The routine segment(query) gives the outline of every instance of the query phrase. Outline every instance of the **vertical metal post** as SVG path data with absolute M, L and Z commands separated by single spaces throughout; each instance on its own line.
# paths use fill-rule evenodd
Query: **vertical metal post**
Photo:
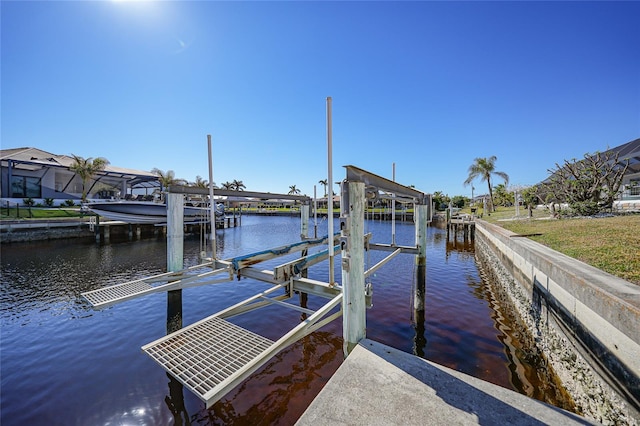
M 393 195 L 392 204 L 392 240 L 391 244 L 395 246 L 396 244 L 396 234 L 395 229 L 396 231 L 395 222 L 396 205 L 395 200 L 395 194 Z M 394 161 L 392 168 L 392 179 L 395 183 L 395 163 Z
M 308 237 L 309 221 L 310 211 L 309 213 L 310 207 L 309 202 L 305 202 L 305 204 L 301 205 L 300 211 L 301 215 L 301 239 L 304 239 Z
M 208 145 L 208 154 L 209 176 L 209 189 L 210 211 L 210 224 L 211 230 L 210 235 L 210 239 L 212 247 L 212 258 L 215 262 L 216 257 L 215 224 L 215 213 L 216 207 L 214 198 L 213 177 L 212 147 L 211 135 L 207 135 Z
M 310 213 L 309 211 L 310 207 L 310 201 L 308 201 L 303 205 L 301 207 L 301 238 L 303 239 L 308 237 L 308 229 Z M 303 292 L 299 293 L 300 306 L 307 309 L 308 294 Z M 302 277 L 307 278 L 308 276 L 308 269 L 306 268 L 302 270 L 301 275 Z M 308 250 L 302 250 L 301 257 L 303 258 L 308 255 Z M 301 317 L 301 321 L 307 320 L 307 314 L 302 312 Z M 315 185 L 314 188 L 315 191 Z
M 327 197 L 328 211 L 328 240 L 329 262 L 329 285 L 333 286 L 335 281 L 334 270 L 334 249 L 333 236 L 334 232 L 333 217 L 333 199 L 332 152 L 332 97 L 326 97 L 327 119 L 327 136 L 328 158 L 328 179 L 327 183 L 329 188 Z
M 343 350 L 346 357 L 360 340 L 366 337 L 366 311 L 364 265 L 364 221 L 365 187 L 364 182 L 348 182 L 348 206 L 343 206 L 341 220 L 342 274 L 343 298 Z
M 313 209 L 314 215 L 314 238 L 317 238 L 317 202 L 316 185 L 314 185 L 314 205 Z
M 166 197 L 167 205 L 167 272 L 173 272 L 183 270 L 184 215 L 183 198 L 182 194 L 167 193 Z M 167 293 L 167 334 L 182 329 L 182 290 L 174 290 Z

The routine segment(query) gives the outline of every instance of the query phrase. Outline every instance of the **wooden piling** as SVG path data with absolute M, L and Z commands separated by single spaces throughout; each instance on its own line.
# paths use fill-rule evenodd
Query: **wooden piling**
M 167 272 L 175 272 L 183 269 L 184 210 L 183 203 L 183 194 L 167 193 Z M 182 328 L 182 290 L 167 291 L 167 333 L 173 332 Z
M 350 182 L 348 184 L 349 204 L 345 214 L 341 215 L 340 223 L 341 229 L 342 264 L 343 308 L 343 349 L 345 357 L 350 353 L 360 340 L 366 338 L 366 311 L 364 265 L 364 220 L 365 186 L 363 182 Z
M 416 276 L 416 286 L 414 290 L 414 309 L 417 311 L 424 311 L 425 307 L 426 264 L 427 228 L 429 219 L 429 205 L 415 205 L 415 243 L 418 249 L 418 253 L 416 256 L 417 271 Z

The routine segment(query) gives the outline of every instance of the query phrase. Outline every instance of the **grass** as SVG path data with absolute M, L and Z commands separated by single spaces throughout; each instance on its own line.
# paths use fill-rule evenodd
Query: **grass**
M 501 226 L 515 233 L 525 235 L 533 234 L 529 238 L 555 250 L 640 286 L 640 215 L 630 215 L 596 218 L 571 218 L 543 220 L 535 220 L 549 217 L 549 213 L 543 209 L 534 209 L 534 220 L 526 219 L 527 214 L 526 210 L 521 209 L 522 219 L 515 219 L 515 208 L 500 208 L 497 212 L 484 216 L 483 219 Z
M 33 207 L 30 209 L 27 207 L 20 207 L 19 211 L 15 208 L 8 208 L 10 209 L 4 208 L 0 208 L 0 219 L 5 220 L 18 219 L 40 219 L 81 217 L 86 215 L 81 214 L 79 208 L 73 208 L 55 207 L 47 208 Z

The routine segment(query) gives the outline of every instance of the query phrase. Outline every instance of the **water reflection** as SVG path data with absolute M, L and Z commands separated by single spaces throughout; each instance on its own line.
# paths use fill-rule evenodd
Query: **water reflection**
M 446 240 L 446 249 L 447 257 L 454 255 L 458 256 L 462 259 L 468 259 L 473 258 L 475 252 L 474 243 L 466 239 L 450 239 L 450 238 Z
M 495 323 L 495 328 L 501 332 L 497 337 L 504 346 L 506 355 L 509 361 L 510 381 L 520 392 L 534 398 L 570 411 L 576 411 L 575 404 L 548 366 L 545 357 L 540 353 L 526 328 L 518 318 L 516 313 L 509 309 L 511 303 L 506 295 L 499 287 L 495 285 L 490 273 L 479 263 L 480 274 L 483 279 L 483 285 L 478 287 L 478 296 L 488 300 L 493 309 L 491 316 Z
M 416 267 L 416 271 L 414 285 L 414 297 L 413 322 L 415 329 L 415 333 L 413 349 L 413 354 L 423 358 L 425 357 L 425 349 L 427 342 L 425 334 L 425 308 L 426 286 L 426 266 L 420 265 Z
M 259 370 L 241 384 L 224 398 L 216 403 L 208 410 L 202 409 L 192 417 L 193 423 L 211 425 L 263 425 L 279 424 L 283 425 L 294 424 L 307 407 L 308 396 L 317 394 L 325 384 L 329 376 L 335 372 L 343 360 L 341 338 L 330 332 L 318 331 L 309 335 L 280 352 Z M 255 398 L 246 398 L 250 394 Z
M 173 424 L 177 426 L 190 425 L 191 421 L 186 409 L 184 399 L 184 386 L 171 375 L 167 373 L 167 376 L 169 380 L 168 384 L 169 390 L 169 394 L 165 398 L 166 405 L 173 417 Z
M 179 426 L 191 424 L 184 402 L 184 386 L 170 374 L 167 372 L 169 393 L 165 398 L 165 402 L 174 419 L 174 425 Z M 167 334 L 170 334 L 181 329 L 183 320 L 182 315 L 182 290 L 175 290 L 167 292 L 167 315 L 166 324 Z
M 285 349 L 210 409 L 205 409 L 203 403 L 139 350 L 141 346 L 161 337 L 176 327 L 166 324 L 169 307 L 166 294 L 156 294 L 95 312 L 79 298 L 81 292 L 165 271 L 166 267 L 166 245 L 162 237 L 106 244 L 80 241 L 58 241 L 1 246 L 0 303 L 0 353 L 2 363 L 0 424 L 41 424 L 43 419 L 67 425 L 106 424 L 293 424 L 342 362 L 342 323 L 337 320 Z M 413 255 L 398 255 L 372 277 L 374 306 L 367 311 L 367 337 L 489 381 L 526 392 L 546 401 L 560 401 L 556 391 L 544 381 L 544 365 L 520 343 L 522 333 L 498 296 L 486 289 L 491 279 L 482 279 L 475 263 L 473 243 L 446 241 L 446 231 L 429 227 L 427 246 L 427 270 L 418 270 Z M 242 227 L 216 231 L 217 252 L 223 259 L 299 240 L 299 222 L 297 218 L 264 217 L 243 217 Z M 182 293 L 182 325 L 191 324 L 252 295 L 268 285 L 245 279 L 216 285 L 190 288 Z M 280 337 L 301 319 L 298 311 L 265 308 L 263 312 L 239 316 L 236 324 L 269 338 Z M 197 236 L 185 239 L 185 267 L 200 264 L 200 243 Z M 374 233 L 374 242 L 388 243 L 390 236 L 389 223 L 366 221 L 365 231 Z M 396 240 L 398 245 L 413 245 L 415 236 L 412 223 L 396 223 Z M 299 295 L 300 303 L 316 310 L 325 300 L 312 295 Z M 327 281 L 327 264 L 321 263 L 309 271 L 310 278 Z M 370 253 L 369 267 L 385 254 Z M 327 221 L 319 223 L 318 235 L 326 234 Z M 274 262 L 262 266 L 269 270 Z

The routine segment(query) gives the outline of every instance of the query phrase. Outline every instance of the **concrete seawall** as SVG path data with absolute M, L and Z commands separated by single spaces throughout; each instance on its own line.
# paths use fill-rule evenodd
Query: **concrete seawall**
M 478 219 L 476 226 L 476 252 L 484 269 L 489 269 L 529 329 L 536 343 L 584 415 L 606 424 L 637 424 L 640 418 L 640 287 L 599 270 L 497 226 Z
M 94 233 L 89 226 L 88 219 L 73 218 L 73 219 L 33 220 L 26 220 L 4 221 L 0 224 L 0 243 L 10 243 L 75 238 L 94 238 Z
M 0 226 L 0 244 L 49 240 L 70 239 L 93 239 L 108 240 L 111 236 L 118 237 L 136 237 L 156 235 L 163 230 L 153 225 L 145 224 L 129 224 L 111 221 L 101 222 L 99 228 L 91 224 L 88 218 L 71 218 L 67 219 L 1 221 Z

